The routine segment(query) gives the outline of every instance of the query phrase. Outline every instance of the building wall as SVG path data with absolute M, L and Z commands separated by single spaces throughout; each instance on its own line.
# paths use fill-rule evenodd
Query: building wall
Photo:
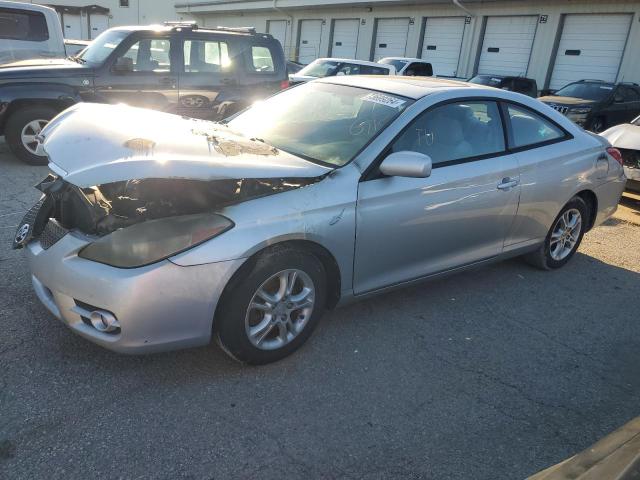
M 107 15 L 106 23 L 108 27 L 131 25 L 140 25 L 162 23 L 169 20 L 186 20 L 191 18 L 187 15 L 176 12 L 173 1 L 169 0 L 129 0 L 129 7 L 120 7 L 120 0 L 33 0 L 28 3 L 36 3 L 51 6 L 84 7 L 90 5 L 96 5 L 107 8 L 109 11 Z M 81 16 L 81 20 L 82 30 L 80 39 L 89 39 L 89 22 L 87 13 L 85 11 Z
M 336 5 L 323 8 L 316 6 L 321 2 L 286 0 L 278 0 L 279 11 L 272 9 L 273 1 L 254 1 L 226 3 L 209 6 L 176 7 L 180 14 L 192 14 L 201 26 L 214 27 L 219 25 L 230 26 L 254 26 L 260 31 L 266 31 L 267 20 L 288 20 L 287 43 L 283 46 L 288 57 L 296 60 L 298 49 L 297 42 L 300 19 L 324 19 L 319 56 L 327 56 L 329 51 L 330 26 L 333 19 L 348 18 L 360 18 L 361 22 L 358 38 L 357 58 L 366 60 L 370 59 L 373 45 L 375 20 L 380 18 L 409 17 L 413 20 L 409 26 L 407 42 L 407 56 L 420 56 L 419 48 L 424 17 L 463 16 L 469 15 L 451 3 L 391 5 L 387 2 L 369 2 L 360 6 L 357 1 L 348 3 L 355 6 L 346 6 L 332 0 L 322 2 L 323 5 Z M 475 74 L 482 44 L 483 30 L 487 17 L 494 15 L 545 15 L 547 20 L 543 23 L 538 22 L 526 76 L 536 79 L 540 88 L 548 84 L 563 15 L 574 13 L 633 13 L 629 36 L 620 67 L 618 80 L 640 82 L 640 1 L 582 0 L 557 0 L 553 1 L 524 1 L 462 2 L 472 14 L 463 39 L 457 77 L 469 77 Z M 293 8 L 301 4 L 307 4 L 302 8 Z

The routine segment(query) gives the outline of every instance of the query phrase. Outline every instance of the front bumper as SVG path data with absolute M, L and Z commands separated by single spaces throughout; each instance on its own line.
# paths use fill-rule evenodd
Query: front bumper
M 76 333 L 91 341 L 116 352 L 138 354 L 204 345 L 210 341 L 213 318 L 218 301 L 226 284 L 245 259 L 183 267 L 166 260 L 144 267 L 132 269 L 120 269 L 90 261 L 77 256 L 78 251 L 88 243 L 87 239 L 72 231 L 45 251 L 38 240 L 30 242 L 25 248 L 32 275 L 33 287 L 41 302 L 60 320 Z M 84 320 L 79 312 L 78 304 L 85 310 L 92 307 L 110 312 L 116 317 L 120 325 L 118 333 L 101 332 Z

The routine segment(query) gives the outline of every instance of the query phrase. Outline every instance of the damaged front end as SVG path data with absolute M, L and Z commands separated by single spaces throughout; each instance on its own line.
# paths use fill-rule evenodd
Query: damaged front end
M 233 222 L 216 212 L 226 206 L 306 186 L 318 182 L 323 177 L 299 178 L 234 179 L 203 180 L 155 178 L 121 181 L 85 188 L 76 186 L 51 174 L 36 186 L 43 194 L 42 198 L 27 214 L 17 229 L 12 248 L 21 248 L 33 240 L 38 240 L 45 251 L 71 231 L 76 231 L 86 236 L 91 242 L 79 255 L 86 258 L 122 268 L 130 268 L 149 264 L 192 247 L 224 232 L 233 226 Z

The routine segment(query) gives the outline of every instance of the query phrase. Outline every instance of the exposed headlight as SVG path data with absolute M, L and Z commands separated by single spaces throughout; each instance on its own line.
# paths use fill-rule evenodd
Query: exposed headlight
M 575 108 L 570 108 L 569 111 L 570 114 L 586 114 L 592 111 L 592 107 L 577 107 Z
M 113 232 L 88 245 L 81 250 L 78 255 L 83 258 L 120 268 L 132 268 L 144 266 L 161 260 L 181 252 L 219 235 L 233 227 L 233 222 L 225 217 L 213 214 L 197 214 L 172 217 L 146 221 Z

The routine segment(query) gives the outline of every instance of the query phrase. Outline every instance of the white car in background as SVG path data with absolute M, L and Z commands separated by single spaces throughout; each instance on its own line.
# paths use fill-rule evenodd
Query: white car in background
M 336 58 L 322 58 L 315 60 L 294 74 L 289 75 L 289 80 L 292 85 L 302 83 L 319 78 L 335 76 L 352 75 L 397 75 L 394 65 L 385 65 L 374 62 L 360 60 Z
M 36 4 L 0 0 L 0 64 L 9 63 L 21 60 L 39 58 L 61 58 L 66 57 L 63 33 L 59 17 L 54 9 Z
M 640 192 L 640 115 L 631 122 L 614 126 L 599 134 L 608 140 L 612 146 L 616 148 L 621 152 L 625 174 L 627 178 L 627 189 Z
M 397 72 L 397 75 L 412 76 L 433 76 L 433 69 L 431 63 L 425 61 L 417 58 L 401 57 L 384 57 L 377 62 L 380 64 L 394 66 Z

